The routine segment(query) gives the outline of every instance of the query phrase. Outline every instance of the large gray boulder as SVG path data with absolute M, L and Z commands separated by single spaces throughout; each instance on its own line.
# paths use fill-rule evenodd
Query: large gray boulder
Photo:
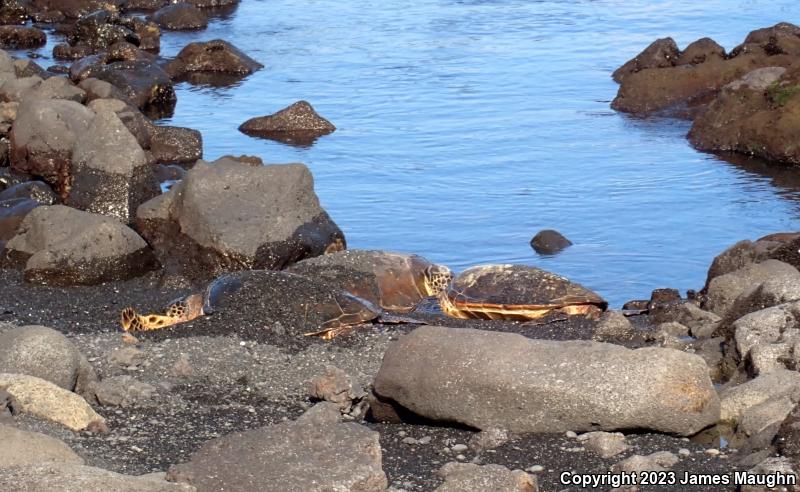
M 759 374 L 782 368 L 787 363 L 793 364 L 800 362 L 800 351 L 798 347 L 800 340 L 800 302 L 789 302 L 750 313 L 738 319 L 732 324 L 733 336 L 735 346 L 741 360 L 748 362 L 753 373 Z
M 5 245 L 0 262 L 7 266 L 24 266 L 26 280 L 39 283 L 62 285 L 94 284 L 107 281 L 128 279 L 145 273 L 157 267 L 157 263 L 150 249 L 141 237 L 132 230 L 114 219 L 104 216 L 81 211 L 60 205 L 37 207 L 26 216 L 20 227 L 20 232 Z
M 0 469 L 0 488 L 11 491 L 22 492 L 38 492 L 42 491 L 55 492 L 194 492 L 195 488 L 186 484 L 176 484 L 146 476 L 139 477 L 121 474 L 102 469 L 84 465 L 64 463 L 41 463 Z
M 63 194 L 68 186 L 68 174 L 73 148 L 79 136 L 86 131 L 95 115 L 91 110 L 76 102 L 67 100 L 44 100 L 29 98 L 20 104 L 17 114 L 10 133 L 11 151 L 11 166 L 17 170 L 40 176 L 50 183 L 59 194 Z
M 784 369 L 780 369 L 757 377 L 742 384 L 724 389 L 720 394 L 721 406 L 721 421 L 731 422 L 738 423 L 747 410 L 769 401 L 774 401 L 786 398 L 796 401 L 800 400 L 800 373 Z
M 116 218 L 123 223 L 130 223 L 134 221 L 137 207 L 160 193 L 158 183 L 154 175 L 154 168 L 136 139 L 113 111 L 102 111 L 97 114 L 86 131 L 77 139 L 72 155 L 70 168 L 71 184 L 64 204 L 83 210 Z
M 83 465 L 84 460 L 73 451 L 62 441 L 40 433 L 24 431 L 8 425 L 0 425 L 0 441 L 2 445 L 0 449 L 0 470 L 11 467 L 17 466 L 51 462 L 68 463 Z
M 313 188 L 313 179 L 307 167 L 302 164 L 256 166 L 224 157 L 213 163 L 200 161 L 168 192 L 140 205 L 137 215 L 137 226 L 165 264 L 175 266 L 191 277 L 211 277 L 225 271 L 248 269 L 278 269 L 299 260 L 344 248 L 344 238 L 342 232 L 321 207 Z
M 497 427 L 519 432 L 546 432 L 633 429 L 648 429 L 682 435 L 691 435 L 716 422 L 719 416 L 719 400 L 710 380 L 705 362 L 698 356 L 671 349 L 647 348 L 632 350 L 617 345 L 585 341 L 550 341 L 529 339 L 517 334 L 442 327 L 424 326 L 403 337 L 389 347 L 374 383 L 374 390 L 380 396 L 391 399 L 418 414 L 438 421 L 455 422 L 482 429 Z
M 97 379 L 95 372 L 84 356 L 71 341 L 62 334 L 50 328 L 42 326 L 23 326 L 0 332 L 0 373 L 13 373 L 24 374 L 41 378 L 68 390 L 85 394 L 89 384 Z
M 316 406 L 295 422 L 289 422 L 237 433 L 209 441 L 193 454 L 189 462 L 171 467 L 168 472 L 168 480 L 189 483 L 201 491 L 234 490 L 241 492 L 321 492 L 325 491 L 382 492 L 387 489 L 387 478 L 383 471 L 379 434 L 355 423 L 339 423 L 340 414 L 337 405 L 330 403 L 324 403 Z
M 707 298 L 703 308 L 725 318 L 734 306 L 739 296 L 756 286 L 769 280 L 794 284 L 800 282 L 800 271 L 788 264 L 774 259 L 770 259 L 759 263 L 751 263 L 737 270 L 715 277 L 709 282 L 706 294 Z

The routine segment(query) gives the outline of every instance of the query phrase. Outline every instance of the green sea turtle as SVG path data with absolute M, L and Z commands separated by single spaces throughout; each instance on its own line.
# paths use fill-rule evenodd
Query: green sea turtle
M 276 322 L 299 335 L 315 336 L 330 339 L 355 327 L 375 321 L 387 323 L 405 323 L 418 321 L 386 314 L 378 307 L 371 303 L 322 280 L 310 278 L 284 271 L 250 270 L 223 275 L 212 282 L 204 293 L 194 293 L 171 303 L 163 314 L 139 314 L 131 307 L 122 311 L 122 329 L 126 332 L 146 330 L 155 330 L 182 323 L 213 313 L 219 318 L 219 325 L 238 327 L 264 326 Z
M 422 300 L 428 297 L 437 295 L 448 286 L 453 277 L 449 268 L 435 264 L 418 255 L 381 251 L 359 250 L 346 250 L 304 260 L 288 267 L 286 271 L 325 281 L 387 310 L 395 312 L 409 312 Z
M 519 265 L 488 265 L 469 268 L 457 276 L 446 289 L 440 292 L 438 298 L 441 309 L 448 316 L 463 319 L 477 319 L 530 320 L 539 318 L 556 311 L 569 315 L 580 314 L 589 316 L 599 314 L 607 308 L 607 303 L 600 296 L 578 284 L 558 275 L 534 267 Z

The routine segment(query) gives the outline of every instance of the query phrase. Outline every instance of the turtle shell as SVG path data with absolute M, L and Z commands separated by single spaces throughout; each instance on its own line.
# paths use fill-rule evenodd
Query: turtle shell
M 285 270 L 314 279 L 324 280 L 358 297 L 390 311 L 405 312 L 412 310 L 422 299 L 434 294 L 428 290 L 425 280 L 426 270 L 431 267 L 439 267 L 426 259 L 417 255 L 371 250 L 347 250 L 304 260 L 289 267 Z
M 606 309 L 608 303 L 597 294 L 576 283 L 556 274 L 535 267 L 520 265 L 486 265 L 467 269 L 457 276 L 440 298 L 442 310 L 450 316 L 465 319 L 473 318 L 484 319 L 526 320 L 539 318 L 555 311 L 559 311 L 568 314 L 585 314 Z

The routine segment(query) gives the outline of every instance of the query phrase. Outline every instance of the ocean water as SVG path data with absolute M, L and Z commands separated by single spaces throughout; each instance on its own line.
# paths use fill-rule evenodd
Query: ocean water
M 745 159 L 728 160 L 693 150 L 685 139 L 689 122 L 665 118 L 640 119 L 612 111 L 608 105 L 618 91 L 610 73 L 656 38 L 672 35 L 680 47 L 707 35 L 731 50 L 751 30 L 784 21 L 800 23 L 795 1 L 610 0 L 604 1 L 463 0 L 363 1 L 334 0 L 245 0 L 236 8 L 216 15 L 206 31 L 163 34 L 162 55 L 173 56 L 188 42 L 224 38 L 265 65 L 263 70 L 227 86 L 178 84 L 175 116 L 162 121 L 201 130 L 207 160 L 226 154 L 256 154 L 269 163 L 302 162 L 311 167 L 320 201 L 345 233 L 350 247 L 414 252 L 458 270 L 477 264 L 510 262 L 534 265 L 562 274 L 599 292 L 616 308 L 628 299 L 647 298 L 654 287 L 701 288 L 712 257 L 734 242 L 774 232 L 800 229 L 800 173 Z M 303 98 L 339 128 L 305 149 L 249 137 L 236 130 L 248 118 L 274 112 Z M 576 244 L 557 256 L 539 257 L 528 244 L 532 236 L 542 228 L 557 228 Z M 54 38 L 40 53 L 49 57 Z

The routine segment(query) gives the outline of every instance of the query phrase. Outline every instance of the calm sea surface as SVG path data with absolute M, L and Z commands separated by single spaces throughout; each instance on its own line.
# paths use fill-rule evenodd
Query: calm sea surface
M 693 150 L 684 139 L 689 123 L 668 119 L 637 119 L 608 109 L 617 89 L 609 74 L 656 38 L 670 35 L 682 46 L 708 35 L 730 50 L 751 30 L 783 21 L 799 22 L 795 1 L 526 1 L 244 0 L 235 10 L 216 16 L 206 31 L 163 34 L 162 55 L 173 56 L 188 42 L 223 37 L 265 65 L 264 70 L 226 87 L 179 85 L 176 114 L 163 122 L 201 130 L 207 160 L 226 154 L 257 154 L 270 163 L 304 162 L 312 169 L 322 204 L 345 232 L 350 247 L 413 251 L 458 270 L 481 263 L 511 262 L 535 265 L 567 276 L 601 293 L 616 307 L 628 299 L 646 297 L 655 287 L 701 288 L 710 260 L 730 243 L 776 231 L 800 229 L 800 182 L 790 170 L 772 170 L 756 161 L 733 163 Z M 307 149 L 244 136 L 235 129 L 248 118 L 274 112 L 303 98 L 339 128 Z M 532 236 L 542 228 L 557 228 L 576 244 L 558 256 L 540 258 L 528 245 Z M 54 39 L 40 52 L 49 57 Z

